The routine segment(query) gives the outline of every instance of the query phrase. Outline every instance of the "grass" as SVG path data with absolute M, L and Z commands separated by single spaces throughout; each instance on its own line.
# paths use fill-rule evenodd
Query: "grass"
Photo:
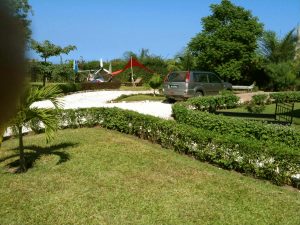
M 300 128 L 300 103 L 295 103 L 294 108 L 294 113 L 293 124 L 297 126 L 294 126 Z M 261 113 L 270 114 L 274 114 L 275 112 L 276 104 L 269 104 L 271 105 L 266 105 L 266 107 L 264 111 Z M 242 107 L 238 107 L 238 108 L 222 110 L 222 111 L 239 112 L 248 112 L 246 108 L 244 106 Z
M 7 172 L 8 168 L 15 165 L 17 158 L 16 154 L 17 140 L 13 139 L 5 141 L 0 152 L 0 174 L 1 178 L 0 187 L 0 224 L 123 224 L 265 224 L 299 224 L 300 192 L 294 189 L 275 186 L 268 182 L 244 176 L 235 172 L 227 171 L 162 148 L 158 145 L 131 136 L 100 128 L 84 128 L 79 129 L 59 131 L 56 139 L 49 146 L 44 143 L 44 134 L 29 136 L 24 137 L 27 157 L 32 167 L 24 174 L 14 174 Z
M 126 102 L 143 101 L 162 101 L 166 99 L 165 96 L 159 95 L 154 96 L 153 94 L 134 94 L 130 95 L 122 95 L 119 97 L 111 101 L 114 102 L 120 102 L 124 101 Z
M 124 91 L 143 91 L 152 90 L 151 87 L 143 85 L 141 86 L 121 86 L 119 90 Z

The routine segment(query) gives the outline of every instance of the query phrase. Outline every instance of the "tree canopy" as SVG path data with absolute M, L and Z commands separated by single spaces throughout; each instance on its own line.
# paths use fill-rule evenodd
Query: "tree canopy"
M 203 29 L 201 33 L 197 34 L 190 42 L 188 46 L 192 53 L 196 58 L 197 69 L 200 69 L 214 71 L 220 74 L 224 79 L 235 80 L 239 80 L 242 76 L 243 73 L 247 73 L 248 66 L 255 54 L 254 54 L 257 47 L 257 40 L 261 35 L 263 30 L 263 26 L 256 17 L 252 16 L 251 12 L 233 4 L 228 0 L 222 0 L 221 4 L 212 4 L 211 6 L 212 15 L 202 18 Z
M 294 32 L 295 30 L 293 29 L 287 33 L 282 39 L 278 38 L 275 32 L 271 31 L 266 31 L 264 32 L 260 42 L 260 53 L 270 62 L 276 63 L 289 61 L 294 59 L 295 57 L 296 51 L 297 37 Z
M 47 76 L 48 78 L 51 73 L 52 69 L 49 63 L 47 63 L 47 60 L 49 57 L 56 56 L 63 54 L 67 54 L 71 51 L 76 49 L 76 46 L 72 45 L 69 45 L 65 47 L 62 47 L 54 44 L 47 40 L 43 41 L 45 42 L 40 43 L 34 40 L 32 40 L 31 43 L 31 48 L 37 52 L 44 60 L 44 62 L 41 68 L 43 69 L 40 71 L 44 71 L 43 76 L 43 86 L 45 86 Z
M 28 18 L 28 16 L 31 12 L 32 15 L 32 9 L 28 2 L 28 0 L 5 0 L 5 1 L 1 3 L 7 8 L 9 13 L 14 17 L 15 17 L 21 21 L 25 30 L 25 32 L 27 40 L 29 40 L 31 35 L 31 30 L 30 26 L 31 22 Z
M 76 48 L 77 47 L 73 45 L 69 45 L 65 47 L 63 47 L 59 46 L 52 43 L 48 40 L 45 40 L 45 41 L 41 43 L 34 40 L 32 40 L 31 45 L 32 49 L 36 51 L 44 60 L 46 62 L 49 57 L 56 56 L 63 54 L 67 54 L 71 51 L 75 50 Z

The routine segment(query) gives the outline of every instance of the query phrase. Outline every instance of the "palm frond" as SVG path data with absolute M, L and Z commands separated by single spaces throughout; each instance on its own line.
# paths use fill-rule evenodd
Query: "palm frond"
M 262 38 L 260 42 L 260 51 L 263 56 L 268 60 L 271 62 L 277 63 L 292 60 L 294 57 L 296 53 L 296 48 L 297 38 L 295 34 L 294 33 L 294 29 L 289 32 L 281 39 L 277 38 L 276 33 L 272 31 L 267 31 L 264 33 Z
M 57 118 L 57 111 L 52 109 L 47 109 L 41 108 L 34 107 L 30 108 L 25 111 L 26 115 L 26 121 L 23 122 L 27 122 L 35 118 L 39 121 L 43 123 L 45 127 L 46 140 L 47 142 L 53 139 L 55 131 L 58 129 L 58 125 L 59 125 Z
M 50 85 L 39 89 L 37 88 L 32 88 L 30 89 L 26 99 L 26 104 L 25 102 L 26 107 L 28 107 L 32 104 L 37 101 L 48 100 L 50 100 L 56 108 L 62 107 L 63 104 L 62 104 L 61 100 L 58 99 L 59 96 L 61 96 L 61 90 L 58 85 Z

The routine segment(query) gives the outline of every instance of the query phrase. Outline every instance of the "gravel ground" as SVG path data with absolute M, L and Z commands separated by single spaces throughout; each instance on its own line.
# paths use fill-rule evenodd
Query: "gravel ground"
M 65 96 L 60 99 L 63 104 L 64 109 L 86 108 L 95 107 L 116 107 L 136 111 L 140 113 L 151 115 L 167 119 L 171 117 L 172 110 L 171 108 L 171 104 L 153 101 L 133 102 L 128 103 L 124 102 L 118 103 L 107 103 L 123 94 L 130 95 L 128 94 L 148 93 L 152 93 L 152 91 L 97 91 L 94 92 L 77 93 Z M 54 105 L 48 100 L 46 101 L 35 102 L 32 106 L 44 108 L 50 108 Z

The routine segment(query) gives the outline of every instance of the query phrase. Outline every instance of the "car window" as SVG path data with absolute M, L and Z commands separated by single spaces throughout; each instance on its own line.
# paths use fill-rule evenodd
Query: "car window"
M 208 83 L 207 76 L 207 74 L 205 73 L 201 73 L 197 72 L 199 73 L 195 72 L 197 73 L 193 73 L 195 83 L 196 82 Z
M 168 81 L 171 82 L 185 82 L 186 77 L 186 73 L 184 72 L 174 72 L 176 73 L 171 73 L 168 77 Z
M 208 75 L 209 79 L 209 82 L 212 83 L 222 83 L 222 82 L 219 77 L 218 77 L 214 74 L 213 73 L 209 73 Z

